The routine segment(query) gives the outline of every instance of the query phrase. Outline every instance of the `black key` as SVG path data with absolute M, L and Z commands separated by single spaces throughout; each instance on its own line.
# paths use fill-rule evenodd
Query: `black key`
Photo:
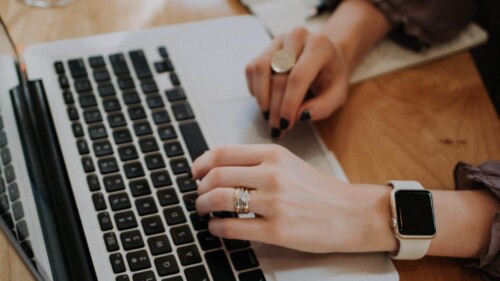
M 85 135 L 84 134 L 83 128 L 79 122 L 76 122 L 72 124 L 72 130 L 75 138 L 81 137 Z
M 202 265 L 198 265 L 200 266 L 196 266 L 185 269 L 184 273 L 187 279 L 185 280 L 190 281 L 208 281 L 209 279 L 207 272 L 204 266 Z M 230 281 L 235 280 L 234 277 L 231 279 L 225 279 L 223 278 L 219 279 L 215 278 L 212 280 L 219 280 Z
M 113 224 L 112 224 L 110 216 L 108 212 L 102 212 L 98 214 L 98 219 L 100 227 L 102 231 L 107 231 L 113 229 Z
M 151 78 L 152 76 L 147 60 L 146 60 L 144 52 L 141 50 L 137 50 L 135 51 L 131 51 L 129 54 L 134 68 L 138 78 L 142 80 L 143 79 Z
M 65 90 L 63 93 L 63 98 L 65 102 L 65 104 L 70 105 L 70 104 L 74 104 L 74 99 L 72 94 L 69 90 Z
M 93 174 L 91 174 L 87 176 L 87 181 L 89 188 L 90 191 L 97 191 L 101 189 L 101 188 L 97 175 Z
M 127 146 L 119 147 L 118 152 L 121 160 L 125 162 L 126 161 L 137 159 L 138 159 L 138 154 L 136 149 L 135 146 L 131 145 Z
M 3 214 L 2 213 L 2 217 L 5 222 L 10 229 L 13 230 L 14 228 L 14 222 L 10 213 L 11 212 L 7 212 Z
M 105 62 L 103 57 L 101 56 L 94 56 L 89 58 L 89 63 L 92 68 L 102 67 L 105 66 Z
M 58 79 L 60 87 L 60 88 L 64 89 L 68 89 L 69 87 L 69 82 L 66 76 L 60 76 Z
M 180 159 L 175 159 L 170 161 L 170 165 L 174 174 L 179 174 L 186 173 L 190 172 L 191 169 L 186 159 L 184 158 L 178 158 Z
M 177 183 L 181 192 L 186 193 L 184 192 L 194 191 L 197 189 L 197 185 L 196 180 L 193 179 L 187 176 L 181 176 L 176 179 L 176 181 Z
M 160 276 L 165 276 L 174 274 L 179 272 L 179 268 L 175 258 L 173 255 L 170 255 L 166 256 L 155 259 L 155 264 L 157 271 Z
M 96 156 L 101 157 L 101 156 L 105 156 L 113 154 L 113 150 L 111 144 L 108 140 L 104 140 L 106 141 L 95 142 L 93 145 L 94 152 Z
M 167 112 L 163 110 L 159 111 L 157 111 L 153 113 L 153 119 L 155 123 L 155 124 L 159 124 L 170 123 L 170 118 Z
M 131 250 L 143 247 L 145 245 L 144 244 L 141 233 L 137 230 L 131 230 L 133 231 L 123 232 L 120 236 L 124 250 Z
M 4 125 L 2 117 L 0 115 L 0 129 L 1 131 L 4 127 Z
M 147 271 L 143 272 L 137 273 L 133 275 L 133 281 L 156 281 L 156 279 L 155 275 L 153 271 Z
M 179 200 L 175 191 L 173 188 L 166 188 L 168 189 L 163 189 L 157 192 L 158 199 L 160 203 L 161 206 L 166 206 L 173 205 L 179 203 Z
M 219 248 L 222 246 L 221 242 L 219 238 L 212 235 L 210 232 L 206 231 L 202 231 L 197 234 L 197 238 L 200 244 L 202 249 L 205 251 L 214 249 Z
M 92 86 L 89 80 L 85 79 L 86 80 L 76 81 L 74 84 L 75 89 L 77 93 L 81 93 L 88 92 L 92 90 Z
M 60 61 L 58 61 L 54 63 L 54 68 L 57 74 L 63 74 L 65 73 L 65 69 L 63 63 Z
M 208 229 L 208 223 L 210 219 L 210 215 L 200 216 L 197 212 L 193 212 L 195 213 L 190 214 L 190 219 L 194 229 L 197 230 L 203 230 Z
M 100 82 L 109 81 L 111 78 L 109 72 L 106 70 L 101 70 L 103 71 L 98 71 L 94 72 L 94 79 L 96 82 Z
M 87 77 L 87 73 L 85 65 L 83 60 L 81 59 L 74 59 L 68 61 L 68 65 L 73 78 Z
M 116 277 L 115 280 L 116 281 L 130 281 L 130 277 L 129 279 L 128 275 L 120 275 Z
M 109 233 L 105 233 L 103 236 L 105 242 L 106 248 L 108 252 L 111 252 L 119 250 L 119 247 L 118 242 L 114 233 L 112 232 L 107 232 Z
M 129 116 L 131 119 L 132 120 L 137 120 L 146 118 L 146 114 L 143 107 L 142 106 L 138 106 L 136 107 L 132 107 L 128 109 Z
M 121 106 L 119 102 L 116 98 L 112 97 L 103 101 L 103 107 L 106 113 L 107 112 L 111 112 L 119 110 L 121 110 Z
M 165 163 L 161 155 L 159 154 L 153 154 L 145 157 L 145 161 L 147 166 L 149 170 L 154 170 L 166 167 Z
M 135 252 L 131 252 L 126 255 L 127 260 L 131 271 L 136 271 L 152 267 L 149 259 L 148 254 L 145 250 L 140 250 Z
M 118 54 L 110 55 L 109 58 L 111 62 L 113 70 L 116 75 L 129 74 L 129 69 L 124 56 L 124 55 L 120 53 Z
M 158 129 L 158 132 L 162 140 L 169 140 L 177 138 L 177 135 L 174 128 L 171 126 L 166 126 Z
M 104 179 L 103 179 L 106 191 L 111 193 L 112 192 L 120 190 L 124 190 L 125 188 L 124 182 L 121 175 L 119 174 L 115 175 L 105 176 Z
M 195 117 L 193 112 L 189 104 L 186 102 L 187 103 L 176 104 L 172 106 L 172 110 L 175 118 L 177 121 L 181 121 L 185 120 L 192 119 Z
M 82 157 L 81 161 L 83 166 L 84 171 L 87 173 L 94 172 L 95 170 L 95 168 L 91 157 Z
M 145 153 L 156 151 L 160 150 L 155 139 L 153 138 L 145 138 L 138 141 L 142 152 Z
M 135 88 L 135 84 L 132 78 L 128 77 L 123 77 L 125 78 L 119 78 L 118 81 L 118 85 L 121 90 L 125 90 Z
M 125 128 L 126 129 L 123 129 L 117 130 L 113 132 L 113 136 L 116 144 L 120 144 L 132 142 L 132 137 L 129 130 Z
M 161 236 L 156 236 L 148 239 L 148 244 L 152 254 L 154 255 L 158 255 L 168 253 L 172 251 L 171 245 L 170 244 L 166 235 L 159 235 Z
M 115 96 L 116 94 L 116 92 L 113 85 L 111 84 L 103 84 L 98 86 L 98 92 L 101 97 Z
M 164 215 L 168 225 L 175 225 L 177 224 L 186 222 L 186 219 L 183 211 L 181 207 L 180 206 L 176 206 L 176 207 L 165 208 L 164 211 Z
M 201 262 L 201 257 L 199 252 L 196 246 L 194 245 L 187 245 L 189 246 L 178 247 L 177 251 L 181 264 L 185 266 L 190 265 Z
M 131 204 L 129 199 L 127 193 L 123 192 L 121 193 L 116 193 L 109 196 L 109 202 L 112 210 L 114 211 L 118 211 L 131 208 Z
M 173 241 L 175 245 L 180 245 L 188 243 L 195 241 L 194 240 L 192 233 L 188 225 L 182 225 L 180 226 L 171 228 L 170 231 Z
M 79 115 L 77 110 L 76 108 L 71 106 L 67 108 L 68 115 L 70 120 L 74 121 L 79 119 Z
M 158 62 L 155 62 L 155 68 L 158 73 L 162 73 L 170 71 L 174 71 L 173 65 L 172 65 L 171 61 L 167 59 L 167 60 L 162 61 Z
M 90 94 L 91 95 L 83 95 L 79 97 L 79 102 L 81 107 L 84 108 L 93 107 L 97 105 L 97 103 L 96 99 L 94 95 Z
M 189 211 L 193 211 L 197 208 L 196 207 L 195 203 L 198 196 L 197 193 L 190 193 L 192 194 L 187 194 L 183 196 L 183 200 L 187 210 Z
M 19 220 L 23 217 L 24 217 L 24 213 L 22 205 L 20 201 L 17 201 L 12 204 L 12 212 L 14 219 L 14 220 L 18 221 Z
M 162 98 L 158 95 L 154 95 L 147 98 L 147 103 L 149 108 L 152 109 L 161 108 L 165 106 L 165 105 Z
M 141 88 L 144 94 L 156 93 L 158 92 L 158 88 L 155 82 L 153 81 L 148 81 L 150 82 L 145 82 L 141 83 Z
M 152 216 L 154 217 L 149 217 L 142 219 L 141 223 L 142 223 L 143 228 L 146 235 L 151 235 L 155 234 L 162 233 L 166 230 L 165 229 L 161 220 L 160 216 Z
M 4 173 L 6 182 L 8 183 L 12 182 L 16 178 L 13 166 L 12 165 L 8 165 L 4 167 Z
M 181 84 L 179 79 L 176 73 L 171 73 L 170 76 L 171 83 L 175 86 L 179 86 Z
M 137 222 L 134 213 L 131 211 L 127 211 L 125 212 L 119 213 L 114 215 L 115 221 L 118 229 L 120 230 L 124 230 L 137 227 Z
M 16 182 L 12 182 L 14 183 L 9 184 L 8 189 L 9 197 L 11 202 L 15 201 L 20 198 L 19 190 L 18 186 Z
M 1 153 L 2 164 L 5 165 L 9 164 L 11 161 L 12 160 L 10 151 L 8 147 L 6 147 L 2 149 L 0 155 Z
M 212 276 L 213 280 L 228 280 L 236 281 L 235 276 L 234 276 L 230 265 L 227 257 L 223 250 L 219 250 L 211 252 L 205 253 L 205 259 L 207 262 L 210 272 Z
M 111 128 L 115 128 L 123 126 L 127 125 L 126 124 L 126 120 L 123 114 L 121 113 L 113 113 L 115 114 L 110 114 L 108 117 L 108 121 Z
M 172 182 L 168 171 L 163 170 L 165 171 L 162 171 L 151 173 L 151 178 L 153 182 L 154 187 L 156 188 L 168 186 L 172 185 Z
M 228 250 L 234 250 L 239 249 L 246 248 L 250 247 L 250 242 L 245 240 L 229 239 L 223 239 L 225 245 Z
M 118 163 L 114 157 L 109 157 L 111 158 L 100 159 L 98 160 L 98 164 L 101 174 L 107 174 L 117 172 L 119 171 Z
M 92 198 L 95 210 L 98 211 L 104 210 L 107 208 L 104 196 L 101 192 L 97 192 L 92 195 Z
M 140 162 L 132 162 L 134 163 L 125 164 L 124 167 L 125 173 L 127 178 L 130 179 L 131 179 L 144 176 L 145 175 L 144 171 Z
M 33 250 L 32 249 L 31 244 L 29 240 L 24 240 L 20 245 L 21 247 L 28 257 L 28 258 L 32 259 L 34 256 Z
M 29 233 L 26 221 L 24 219 L 16 224 L 16 230 L 19 242 L 20 241 L 22 241 L 26 239 L 29 235 Z
M 143 122 L 136 123 L 133 125 L 134 129 L 135 132 L 138 137 L 152 134 L 152 130 L 151 127 L 147 121 L 143 121 Z
M 165 143 L 164 148 L 166 153 L 168 157 L 172 157 L 179 156 L 184 154 L 184 152 L 180 143 L 176 141 L 174 142 Z
M 248 272 L 240 273 L 238 276 L 240 281 L 266 281 L 263 272 L 259 269 L 255 270 L 249 271 Z
M 129 184 L 130 189 L 133 196 L 136 197 L 152 194 L 148 183 L 147 180 L 143 179 L 139 179 L 141 180 L 131 181 Z
M 167 49 L 163 46 L 158 48 L 159 54 L 160 54 L 162 58 L 167 58 L 169 57 Z
M 110 262 L 114 273 L 121 273 L 126 271 L 126 269 L 124 261 L 122 256 L 121 253 L 117 253 L 110 255 Z
M 198 125 L 196 122 L 191 122 L 193 123 L 181 124 L 180 127 L 181 133 L 184 139 L 192 160 L 193 161 L 206 151 L 208 150 L 208 146 Z
M 186 96 L 183 89 L 179 87 L 177 88 L 175 88 L 168 90 L 165 91 L 167 98 L 170 102 L 180 101 L 181 100 L 185 100 L 186 98 Z
M 95 140 L 108 137 L 106 129 L 103 125 L 98 125 L 96 126 L 91 127 L 87 130 L 89 130 L 90 139 Z
M 1 176 L 0 178 L 0 194 L 4 193 L 6 189 L 5 190 L 5 185 L 4 180 Z
M 0 131 L 0 147 L 5 147 L 3 146 L 7 145 L 7 139 L 6 135 L 4 131 Z
M 102 121 L 102 117 L 100 111 L 98 110 L 92 110 L 88 111 L 85 111 L 84 114 L 84 118 L 86 123 L 89 124 Z
M 234 252 L 230 254 L 231 259 L 236 270 L 240 271 L 243 270 L 259 266 L 259 263 L 255 254 L 252 249 L 246 249 L 248 250 L 237 251 L 239 252 Z
M 135 202 L 136 208 L 140 216 L 156 213 L 158 212 L 155 201 L 154 201 L 153 197 L 144 197 L 146 198 L 141 198 L 136 200 Z
M 123 94 L 123 97 L 125 104 L 129 105 L 134 104 L 140 103 L 140 98 L 136 91 L 132 91 Z
M 227 211 L 217 211 L 212 213 L 214 217 L 223 218 L 238 218 L 238 215 L 236 213 Z

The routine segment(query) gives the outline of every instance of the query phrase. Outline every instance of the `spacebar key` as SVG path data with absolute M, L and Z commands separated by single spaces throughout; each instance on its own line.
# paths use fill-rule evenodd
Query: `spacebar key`
M 191 123 L 186 123 L 179 126 L 183 137 L 185 141 L 191 157 L 192 161 L 193 161 L 197 158 L 207 150 L 208 150 L 208 146 L 199 127 L 197 122 L 189 122 Z
M 228 260 L 226 254 L 221 249 L 217 251 L 211 252 L 205 254 L 205 258 L 206 260 L 212 276 L 214 281 L 215 280 L 236 281 L 235 276 L 234 276 Z

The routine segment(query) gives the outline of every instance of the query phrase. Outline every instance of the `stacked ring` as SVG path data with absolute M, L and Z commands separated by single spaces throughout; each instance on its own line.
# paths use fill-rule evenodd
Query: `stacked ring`
M 249 193 L 249 189 L 240 187 L 239 187 L 235 189 L 234 198 L 234 203 L 235 213 L 240 214 L 248 214 L 249 212 L 249 203 L 251 199 Z

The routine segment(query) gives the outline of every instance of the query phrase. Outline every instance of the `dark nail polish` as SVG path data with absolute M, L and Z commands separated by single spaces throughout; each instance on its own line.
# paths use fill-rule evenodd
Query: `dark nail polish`
M 281 118 L 280 121 L 280 129 L 283 130 L 287 129 L 289 125 L 289 120 L 285 118 Z
M 275 127 L 271 128 L 271 137 L 277 139 L 275 138 L 279 138 L 281 134 L 281 130 L 277 128 L 273 128 Z
M 301 114 L 299 120 L 300 121 L 302 122 L 310 120 L 311 118 L 309 111 L 306 108 Z
M 267 122 L 269 119 L 269 111 L 264 111 L 263 113 L 262 111 L 263 117 Z

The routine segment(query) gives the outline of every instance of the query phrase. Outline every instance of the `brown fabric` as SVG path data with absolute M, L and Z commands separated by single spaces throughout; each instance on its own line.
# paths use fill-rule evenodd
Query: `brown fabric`
M 493 192 L 500 200 L 500 161 L 491 161 L 483 164 L 478 167 L 474 167 L 464 163 L 458 163 L 454 171 L 456 189 L 458 190 L 486 188 Z M 485 280 L 491 281 L 496 280 L 500 280 L 500 211 L 495 214 L 494 222 L 492 228 L 490 244 L 488 248 L 481 256 L 479 260 L 466 260 L 461 262 L 466 266 L 478 269 L 478 274 Z

